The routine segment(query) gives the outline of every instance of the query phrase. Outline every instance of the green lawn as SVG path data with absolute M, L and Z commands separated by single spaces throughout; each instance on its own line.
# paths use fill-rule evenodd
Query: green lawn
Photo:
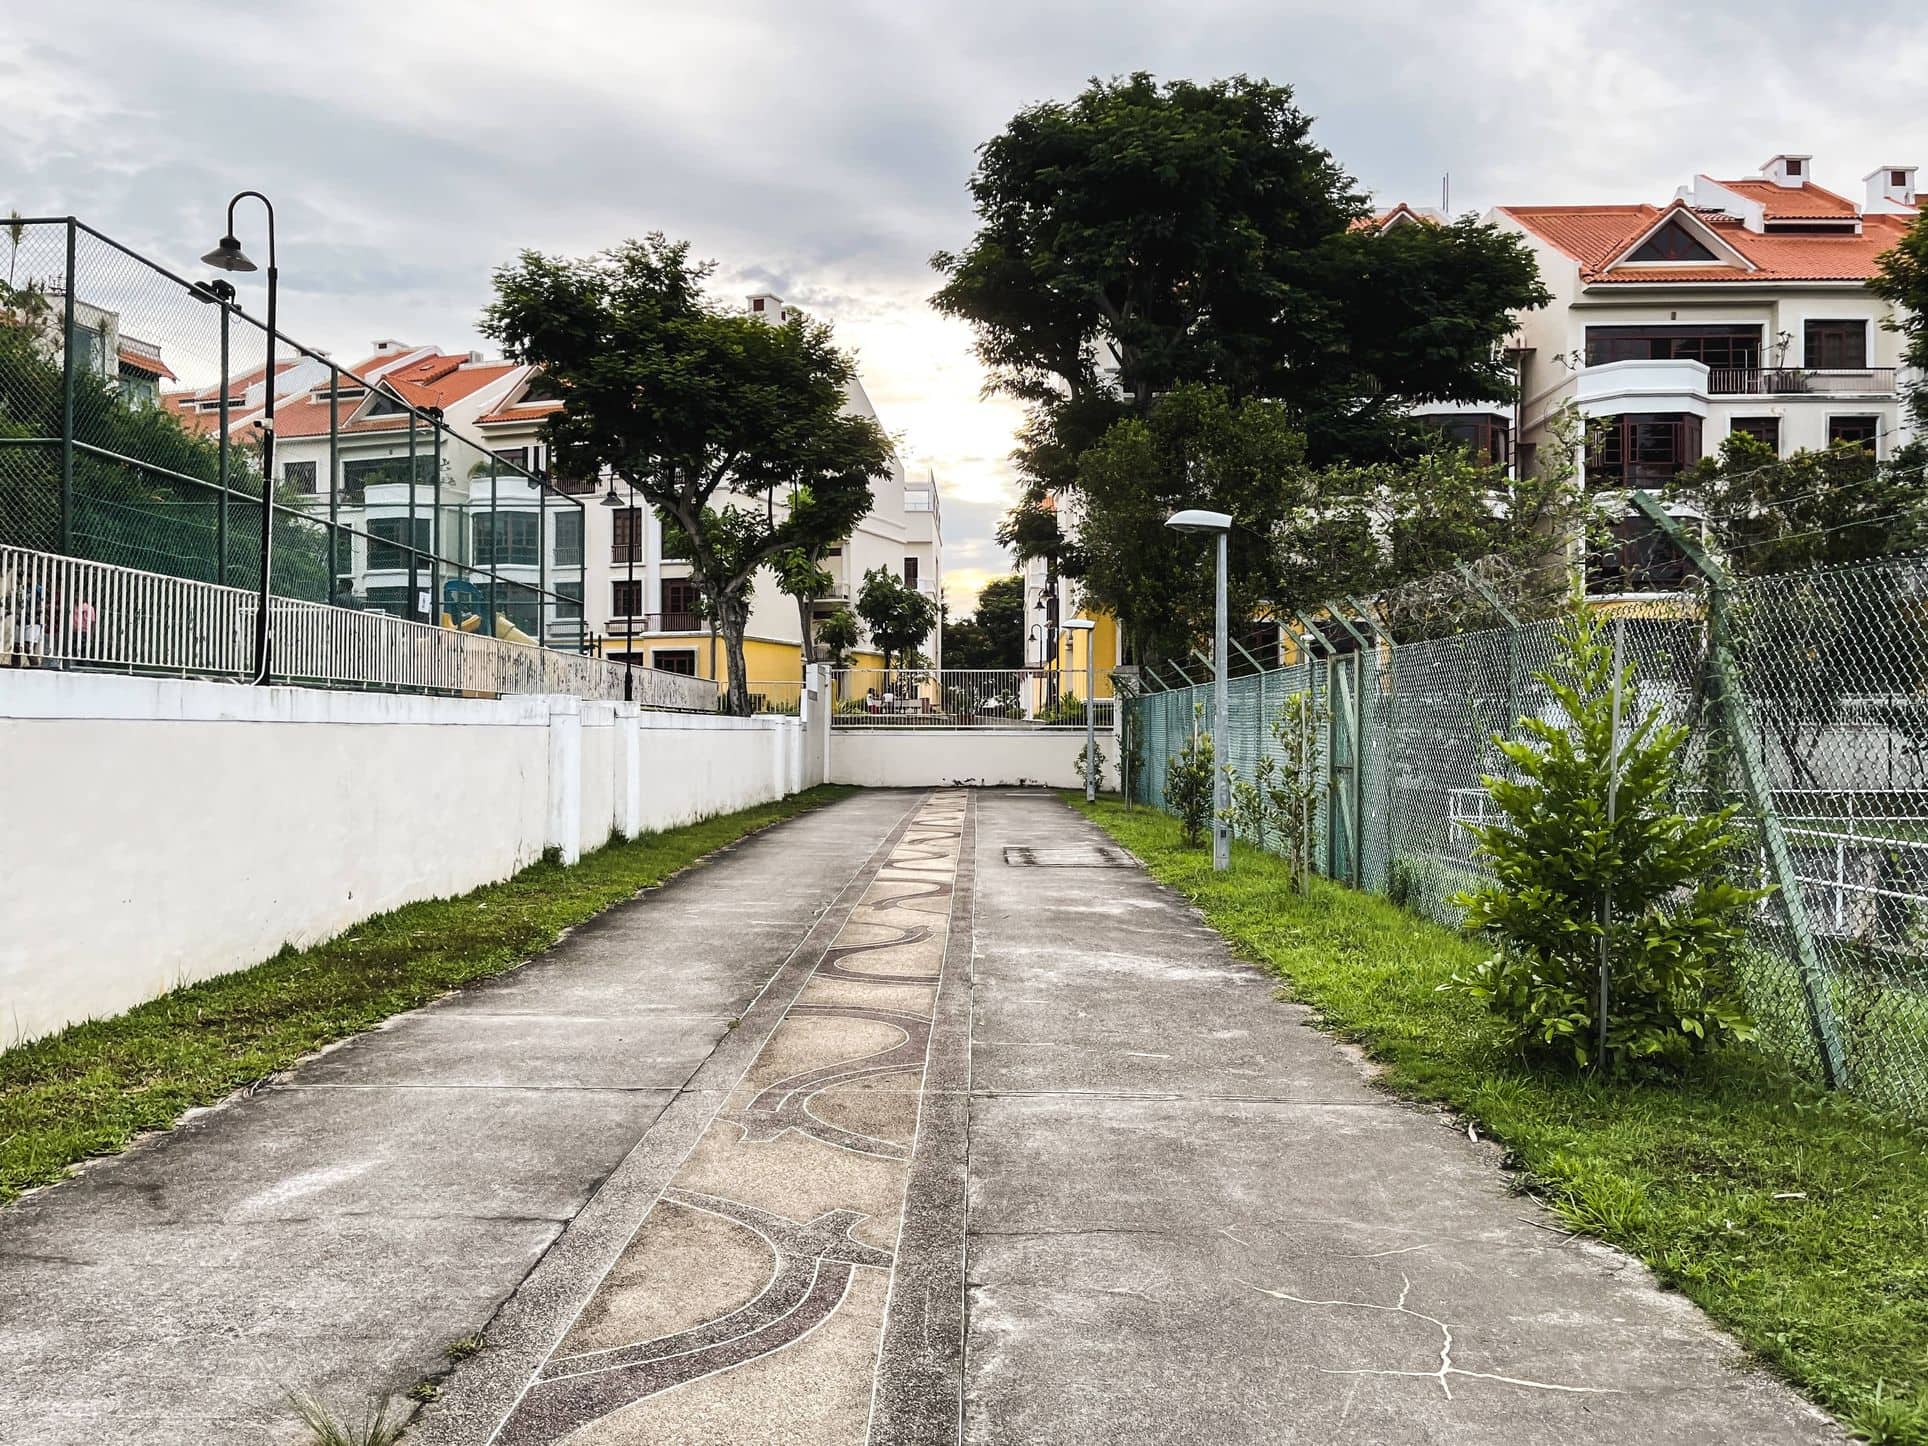
M 56 1181 L 82 1158 L 121 1151 L 138 1132 L 169 1127 L 189 1108 L 210 1104 L 319 1048 L 459 987 L 524 962 L 556 941 L 561 933 L 746 835 L 851 793 L 849 788 L 821 787 L 788 799 L 607 846 L 568 867 L 546 861 L 460 897 L 412 904 L 366 921 L 334 939 L 304 950 L 288 949 L 261 965 L 181 988 L 111 1019 L 87 1022 L 0 1054 L 0 1205 L 34 1186 Z
M 1870 1441 L 1928 1446 L 1928 1132 L 1790 1081 L 1749 1051 L 1709 1060 L 1690 1076 L 1613 1082 L 1530 1072 L 1502 1051 L 1488 1019 L 1436 985 L 1481 953 L 1479 944 L 1374 897 L 1318 881 L 1309 900 L 1293 896 L 1279 860 L 1238 843 L 1228 875 L 1212 875 L 1208 849 L 1183 849 L 1175 821 L 1159 812 L 1066 795 L 1143 861 L 1157 878 L 1186 894 L 1242 953 L 1278 972 L 1291 996 L 1318 1008 L 1334 1033 L 1359 1042 L 1388 1066 L 1387 1083 L 1403 1094 L 1448 1103 L 1502 1142 L 1531 1187 L 1572 1227 L 1612 1242 L 1645 1260 L 1664 1283 L 1682 1290 L 1769 1363 Z

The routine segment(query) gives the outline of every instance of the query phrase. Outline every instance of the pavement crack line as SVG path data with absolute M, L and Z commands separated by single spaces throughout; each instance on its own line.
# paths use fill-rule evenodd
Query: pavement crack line
M 1335 1299 L 1314 1299 L 1267 1287 L 1239 1278 L 1237 1283 L 1265 1296 L 1309 1307 L 1346 1308 L 1403 1315 L 1429 1323 L 1441 1332 L 1440 1365 L 1436 1371 L 1384 1368 L 1344 1368 L 1318 1367 L 1321 1373 L 1336 1375 L 1403 1377 L 1437 1380 L 1447 1401 L 1454 1399 L 1449 1378 L 1453 1376 L 1494 1381 L 1524 1388 L 1574 1394 L 1620 1394 L 1611 1388 L 1553 1383 L 1495 1373 L 1468 1370 L 1453 1364 L 1454 1335 L 1450 1326 L 1441 1319 L 1410 1308 L 1406 1303 L 1413 1289 L 1410 1277 L 1402 1272 L 1402 1286 L 1395 1304 Z

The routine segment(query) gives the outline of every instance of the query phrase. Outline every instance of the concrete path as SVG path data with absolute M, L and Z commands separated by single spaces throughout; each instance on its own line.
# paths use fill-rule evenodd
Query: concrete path
M 284 1386 L 317 1386 L 343 1400 L 435 1370 L 444 1344 L 488 1324 L 488 1347 L 458 1369 L 408 1437 L 427 1446 L 668 1443 L 1555 1442 L 1838 1442 L 1838 1432 L 1620 1255 L 1565 1238 L 1508 1189 L 1490 1154 L 1435 1115 L 1396 1103 L 1102 835 L 1046 794 L 867 794 L 775 830 L 574 936 L 548 958 L 321 1057 L 260 1097 L 229 1106 L 0 1217 L 0 1443 L 298 1441 L 274 1406 Z
M 291 1388 L 354 1404 L 371 1388 L 401 1389 L 446 1367 L 445 1346 L 483 1327 L 619 1164 L 704 1102 L 705 1064 L 915 801 L 911 795 L 872 794 L 797 819 L 584 926 L 537 963 L 406 1016 L 311 1061 L 280 1081 L 0 1211 L 0 1444 L 181 1446 L 302 1441 L 282 1403 Z

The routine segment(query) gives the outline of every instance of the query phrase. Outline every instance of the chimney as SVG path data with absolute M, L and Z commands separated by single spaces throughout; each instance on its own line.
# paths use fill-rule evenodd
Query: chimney
M 1916 167 L 1911 165 L 1886 165 L 1877 168 L 1864 177 L 1867 198 L 1864 210 L 1869 213 L 1903 214 L 1913 212 L 1917 206 Z
M 747 308 L 750 314 L 761 320 L 773 325 L 782 325 L 787 319 L 787 309 L 782 299 L 774 293 L 756 293 L 747 297 Z
M 1801 154 L 1784 154 L 1771 157 L 1761 167 L 1764 178 L 1783 188 L 1797 189 L 1807 183 L 1811 173 L 1811 155 Z

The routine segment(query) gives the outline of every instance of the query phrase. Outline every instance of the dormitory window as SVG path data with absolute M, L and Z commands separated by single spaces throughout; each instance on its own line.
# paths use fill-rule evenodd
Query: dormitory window
M 310 496 L 316 492 L 317 476 L 317 464 L 313 461 L 287 463 L 284 468 L 284 482 L 289 490 Z

